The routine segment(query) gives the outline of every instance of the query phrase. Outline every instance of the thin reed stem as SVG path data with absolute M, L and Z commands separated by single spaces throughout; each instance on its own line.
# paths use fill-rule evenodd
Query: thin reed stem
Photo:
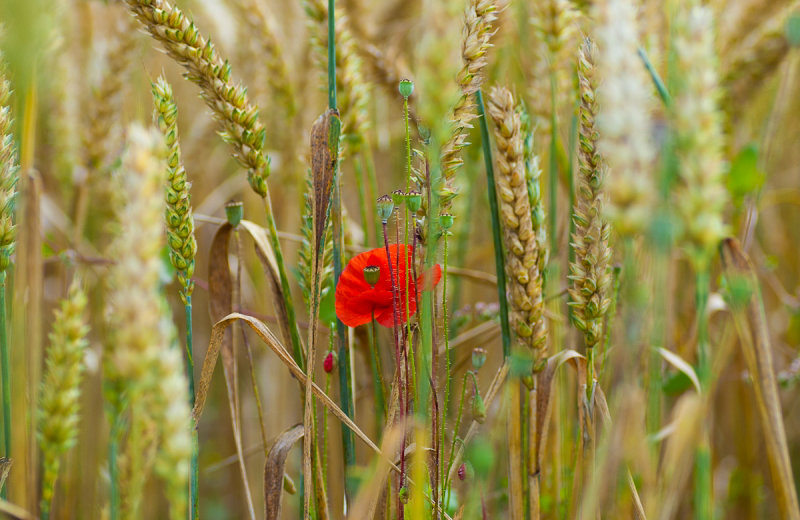
M 11 459 L 11 420 L 12 414 L 11 393 L 10 356 L 7 330 L 6 301 L 7 273 L 3 270 L 0 274 L 0 359 L 2 375 L 3 407 L 3 428 L 4 456 Z M 4 485 L 0 494 L 4 500 L 7 496 L 7 485 Z
M 702 428 L 700 441 L 696 453 L 694 499 L 695 497 L 695 519 L 700 520 L 711 520 L 713 516 L 713 490 L 712 485 L 709 423 L 706 421 Z M 698 341 L 697 364 L 697 373 L 703 392 L 710 391 L 710 384 L 711 380 L 706 311 L 709 294 L 709 274 L 707 269 L 701 268 L 696 274 L 696 312 L 698 328 L 697 333 Z
M 193 343 L 192 304 L 191 293 L 185 295 L 186 343 L 186 370 L 189 387 L 189 396 L 191 408 L 194 408 L 195 402 L 195 387 L 193 353 Z M 199 480 L 199 442 L 196 422 L 193 418 L 191 427 L 192 429 L 192 447 L 190 477 L 190 519 L 199 519 L 198 502 Z
M 502 334 L 503 356 L 508 359 L 511 348 L 511 337 L 506 296 L 505 266 L 502 241 L 493 164 L 489 134 L 482 92 L 480 88 L 476 93 L 476 99 L 485 165 L 487 178 L 489 202 L 491 217 L 498 297 L 500 312 L 500 322 Z

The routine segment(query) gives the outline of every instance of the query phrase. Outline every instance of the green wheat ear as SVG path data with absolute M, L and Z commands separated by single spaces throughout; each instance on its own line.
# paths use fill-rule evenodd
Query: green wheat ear
M 78 433 L 80 386 L 84 367 L 83 362 L 84 352 L 88 344 L 86 337 L 89 330 L 85 315 L 87 300 L 86 294 L 78 282 L 73 282 L 68 295 L 61 303 L 55 314 L 46 360 L 46 368 L 42 383 L 41 400 L 39 405 L 38 430 L 37 435 L 42 453 L 42 465 L 43 469 L 42 482 L 41 509 L 43 516 L 48 516 L 54 492 L 62 455 L 75 444 Z
M 164 137 L 167 149 L 166 208 L 165 217 L 167 228 L 167 242 L 170 252 L 170 260 L 173 266 L 178 272 L 178 277 L 182 288 L 181 297 L 185 305 L 192 293 L 194 285 L 191 279 L 194 272 L 197 247 L 192 212 L 190 190 L 191 184 L 188 180 L 183 164 L 179 142 L 177 122 L 178 111 L 170 84 L 161 76 L 152 85 L 152 92 L 154 100 L 156 121 Z

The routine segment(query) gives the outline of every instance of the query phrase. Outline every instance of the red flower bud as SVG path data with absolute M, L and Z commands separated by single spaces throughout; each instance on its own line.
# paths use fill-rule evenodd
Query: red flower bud
M 323 362 L 323 368 L 326 373 L 332 373 L 334 366 L 334 355 L 333 351 L 329 351 L 326 356 Z
M 462 463 L 459 467 L 457 472 L 458 476 L 461 481 L 465 480 L 466 476 L 466 463 Z

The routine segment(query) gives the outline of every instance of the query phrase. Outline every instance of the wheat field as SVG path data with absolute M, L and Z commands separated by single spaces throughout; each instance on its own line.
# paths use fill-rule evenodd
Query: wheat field
M 796 474 L 800 468 L 800 61 L 800 1 L 784 0 L 1 0 L 0 10 L 0 516 L 23 519 L 506 519 L 800 519 Z

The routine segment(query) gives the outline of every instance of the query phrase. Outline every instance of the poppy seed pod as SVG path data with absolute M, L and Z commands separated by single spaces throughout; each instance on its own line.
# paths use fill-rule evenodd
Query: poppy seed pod
M 414 90 L 414 84 L 412 80 L 406 79 L 402 79 L 399 83 L 398 88 L 399 92 L 406 100 L 413 94 Z
M 241 221 L 243 217 L 243 203 L 240 201 L 233 201 L 226 204 L 225 209 L 227 219 L 229 224 L 234 228 L 238 226 Z
M 367 283 L 374 287 L 380 279 L 380 274 L 381 270 L 379 265 L 367 265 L 363 270 L 364 278 Z
M 394 203 L 391 196 L 387 195 L 383 195 L 377 199 L 377 210 L 378 216 L 384 224 L 388 221 L 391 216 L 394 209 Z
M 405 196 L 405 200 L 408 208 L 412 213 L 416 213 L 421 207 L 422 201 L 422 197 L 420 192 L 416 191 L 409 191 Z

